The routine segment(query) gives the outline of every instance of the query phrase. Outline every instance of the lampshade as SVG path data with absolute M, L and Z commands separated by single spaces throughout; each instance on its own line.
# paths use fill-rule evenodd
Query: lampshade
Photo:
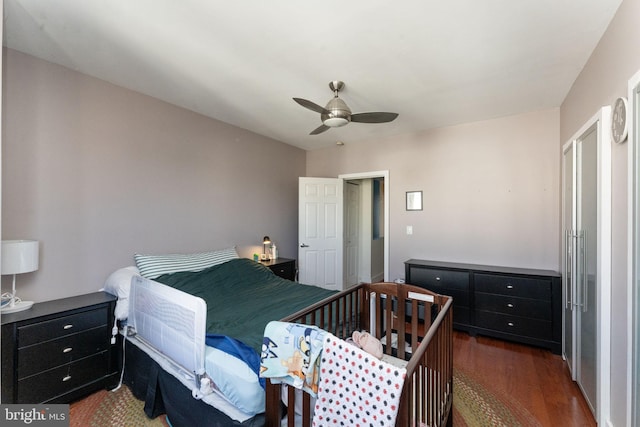
M 269 236 L 264 236 L 263 240 L 263 244 L 270 244 L 271 242 Z
M 1 274 L 5 275 L 26 273 L 36 271 L 39 266 L 39 242 L 34 240 L 7 240 L 2 242 L 1 253 Z
M 39 242 L 32 240 L 7 240 L 1 242 L 1 275 L 13 275 L 11 294 L 2 294 L 2 301 L 0 311 L 3 314 L 13 313 L 29 309 L 33 306 L 33 301 L 23 301 L 16 296 L 16 274 L 32 272 L 37 270 L 39 266 Z

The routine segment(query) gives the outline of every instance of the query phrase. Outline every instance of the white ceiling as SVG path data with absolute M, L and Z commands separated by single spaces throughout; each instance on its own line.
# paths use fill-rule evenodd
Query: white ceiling
M 4 0 L 4 45 L 12 48 L 304 149 L 316 149 L 343 141 L 347 143 L 559 106 L 599 40 L 622 0 L 408 0 L 393 2 L 378 0 L 337 1 L 261 0 L 220 1 L 211 0 Z M 327 84 L 332 80 L 342 80 L 347 84 L 340 96 L 354 112 L 387 111 L 400 113 L 396 121 L 385 124 L 353 123 L 312 137 L 307 134 L 321 124 L 319 115 L 298 105 L 291 98 L 302 97 L 324 106 L 333 95 Z

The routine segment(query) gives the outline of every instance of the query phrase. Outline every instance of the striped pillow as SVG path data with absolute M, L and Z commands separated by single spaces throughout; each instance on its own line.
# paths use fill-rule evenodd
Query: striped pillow
M 164 274 L 187 271 L 197 272 L 215 265 L 221 264 L 228 261 L 239 257 L 236 251 L 235 247 L 209 252 L 189 254 L 148 255 L 135 253 L 134 257 L 136 264 L 142 276 L 150 279 L 154 279 Z

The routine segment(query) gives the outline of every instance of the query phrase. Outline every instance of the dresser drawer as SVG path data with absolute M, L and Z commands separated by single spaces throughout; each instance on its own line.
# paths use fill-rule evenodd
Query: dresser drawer
M 18 378 L 19 380 L 36 373 L 78 360 L 91 355 L 97 353 L 107 350 L 110 347 L 109 330 L 107 326 L 103 326 L 63 337 L 58 339 L 22 348 L 18 350 Z
M 459 290 L 449 289 L 441 288 L 443 289 L 432 287 L 430 285 L 429 289 L 440 294 L 452 297 L 455 307 L 469 307 L 470 303 L 469 299 L 469 292 L 464 292 Z
M 549 280 L 503 275 L 479 274 L 474 274 L 474 283 L 476 292 L 488 293 L 512 296 L 550 301 L 551 299 L 551 283 Z
M 30 325 L 18 327 L 18 346 L 19 348 L 58 338 L 85 330 L 94 328 L 100 326 L 107 325 L 109 317 L 108 314 L 108 306 L 98 309 L 36 323 Z
M 548 340 L 552 339 L 552 322 L 543 320 L 520 317 L 477 310 L 475 314 L 476 327 L 522 336 L 539 339 Z
M 459 290 L 463 292 L 468 292 L 469 288 L 469 274 L 466 272 L 424 268 L 411 268 L 410 275 L 411 284 L 427 288 L 442 294 L 449 295 L 443 289 Z
M 493 294 L 479 293 L 475 293 L 475 305 L 476 309 L 480 310 L 512 315 L 523 317 L 527 317 L 550 321 L 552 320 L 552 306 L 546 301 Z
M 101 379 L 107 375 L 107 367 L 108 353 L 107 351 L 79 360 L 75 362 L 22 379 L 18 381 L 18 388 L 17 403 L 40 403 L 45 402 L 76 388 L 80 387 Z

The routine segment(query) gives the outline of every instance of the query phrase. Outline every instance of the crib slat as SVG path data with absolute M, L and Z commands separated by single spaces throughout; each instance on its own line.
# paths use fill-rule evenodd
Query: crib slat
M 397 351 L 397 357 L 404 360 L 405 359 L 406 335 L 406 306 L 405 293 L 401 285 L 396 286 L 397 289 L 395 298 L 396 298 L 397 309 L 396 322 L 396 329 L 398 338 Z
M 302 402 L 303 406 L 302 417 L 302 427 L 310 427 L 312 417 L 311 412 L 311 402 L 310 395 L 307 393 L 303 393 L 303 397 Z

